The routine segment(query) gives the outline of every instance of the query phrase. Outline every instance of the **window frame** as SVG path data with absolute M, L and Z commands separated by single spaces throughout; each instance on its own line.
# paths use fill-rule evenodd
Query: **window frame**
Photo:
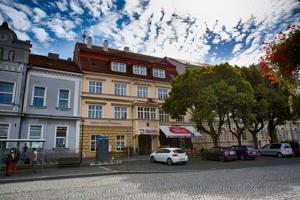
M 103 92 L 103 81 L 91 80 L 89 80 L 88 85 L 88 92 L 92 94 L 102 94 Z M 93 92 L 89 89 L 92 87 L 94 87 L 94 92 Z M 101 86 L 97 86 L 97 83 L 101 83 Z M 97 92 L 97 88 L 100 88 L 100 92 Z M 96 83 L 93 85 L 91 85 L 91 82 Z
M 128 114 L 127 110 L 128 110 L 126 106 L 114 106 L 114 119 L 118 119 L 124 120 L 128 118 Z M 117 112 L 116 108 L 122 108 L 121 110 L 118 111 Z M 125 113 L 125 117 L 126 118 L 121 117 L 123 116 L 122 113 Z M 117 117 L 117 113 L 119 112 L 119 118 Z M 123 109 L 122 111 L 123 107 L 124 109 L 125 107 L 125 112 L 124 111 Z
M 70 104 L 71 98 L 71 90 L 69 89 L 64 89 L 60 88 L 58 89 L 57 102 L 57 108 L 62 109 L 70 109 L 71 108 Z M 68 102 L 68 107 L 67 108 L 63 107 L 60 107 L 59 105 L 60 99 L 61 101 L 60 95 L 60 91 L 63 90 L 68 91 L 68 100 L 67 98 Z M 65 100 L 67 99 L 63 99 L 61 100 Z
M 4 122 L 0 122 L 0 125 L 8 125 L 7 134 L 7 138 L 5 139 L 9 139 L 10 137 L 11 123 Z M 6 148 L 8 148 L 9 144 L 9 142 L 6 142 Z
M 139 120 L 156 120 L 156 108 L 152 107 L 137 107 L 137 115 Z M 142 110 L 139 109 L 141 108 Z
M 121 152 L 125 150 L 126 144 L 126 135 L 116 135 L 115 138 L 115 149 L 117 152 Z M 120 149 L 118 149 L 118 137 L 124 137 L 124 142 L 123 140 L 124 145 L 122 150 L 122 148 Z M 119 143 L 123 143 L 121 142 L 123 141 L 119 142 Z
M 127 84 L 125 83 L 121 83 L 115 82 L 114 85 L 114 95 L 117 96 L 127 96 L 128 91 L 127 90 Z M 120 92 L 123 94 L 118 94 L 117 95 L 116 91 L 121 91 L 122 88 L 122 90 L 125 89 L 124 91 L 126 92 Z M 120 86 L 124 86 L 125 84 L 125 88 L 120 87 Z M 117 87 L 116 89 L 117 85 L 119 85 L 119 86 L 118 90 Z M 122 93 L 126 93 L 124 94 Z
M 167 88 L 161 87 L 157 87 L 157 98 L 160 100 L 165 100 L 169 93 L 169 89 Z M 163 93 L 158 91 L 160 90 L 166 90 L 166 94 L 164 95 L 159 95 Z
M 117 72 L 126 73 L 127 69 L 127 64 L 125 63 L 114 61 L 112 61 L 111 64 L 111 70 L 115 72 Z M 122 67 L 124 67 L 124 70 L 121 70 Z M 113 65 L 115 64 L 118 66 Z
M 8 103 L 1 103 L 0 101 L 0 105 L 9 105 L 14 103 L 15 99 L 15 94 L 16 86 L 16 82 L 14 81 L 8 81 L 2 80 L 4 81 L 1 80 L 0 82 L 5 83 L 9 83 L 13 84 L 13 90 L 11 96 L 12 94 L 12 97 L 11 102 L 7 104 Z M 0 92 L 0 93 L 5 94 L 9 94 L 11 93 L 4 92 Z
M 42 124 L 28 124 L 28 126 L 27 139 L 31 139 L 31 136 L 30 138 L 31 127 L 34 126 L 40 126 L 41 128 L 41 133 L 40 138 L 37 139 L 42 139 L 44 134 L 44 125 Z M 36 142 L 32 142 L 31 144 L 33 148 L 40 148 L 38 147 L 37 147 L 33 144 L 37 144 L 38 143 L 40 147 L 40 142 L 34 143 Z M 27 144 L 29 146 L 30 146 L 28 142 Z M 32 138 L 32 139 L 36 139 L 37 138 Z
M 98 104 L 87 104 L 87 114 L 88 118 L 93 119 L 99 119 L 103 118 L 103 106 Z M 94 106 L 94 109 L 92 117 L 90 117 L 90 106 Z M 98 118 L 96 113 L 98 111 L 95 109 L 98 107 L 100 107 L 100 114 Z
M 153 67 L 152 72 L 153 77 L 160 78 L 166 78 L 166 71 L 163 69 L 158 68 L 154 68 Z
M 65 148 L 68 148 L 68 142 L 69 130 L 69 126 L 67 125 L 56 125 L 55 128 L 54 143 L 54 148 L 63 148 L 61 149 Z M 57 138 L 63 138 L 61 137 L 57 137 L 57 128 L 60 127 L 67 128 L 66 132 L 65 143 L 65 147 L 57 147 Z
M 31 100 L 31 106 L 39 108 L 41 108 L 46 106 L 47 94 L 47 86 L 33 85 L 32 95 Z M 35 92 L 35 88 L 37 87 L 44 88 L 44 95 L 43 99 L 44 97 L 43 106 L 41 107 L 42 106 L 37 106 L 33 104 L 34 102 L 35 94 L 34 96 Z M 38 96 L 36 97 L 40 98 L 42 97 Z
M 96 152 L 96 136 L 99 136 L 97 135 L 90 135 L 90 152 Z M 92 142 L 94 142 L 94 150 L 92 150 Z M 94 140 L 92 140 L 92 137 L 94 137 Z
M 138 65 L 133 65 L 133 74 L 145 76 L 147 76 L 147 67 L 146 66 Z M 145 73 L 142 73 L 143 72 Z
M 137 84 L 136 91 L 136 96 L 140 98 L 149 98 L 149 88 L 148 86 L 138 85 Z M 141 94 L 143 95 L 140 95 Z
M 170 115 L 162 109 L 159 109 L 159 121 L 162 122 L 169 122 L 170 120 Z M 162 116 L 164 117 L 161 117 Z

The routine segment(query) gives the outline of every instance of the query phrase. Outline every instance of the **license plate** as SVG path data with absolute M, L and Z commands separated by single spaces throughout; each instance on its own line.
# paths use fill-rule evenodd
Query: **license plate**
M 228 152 L 231 154 L 229 155 L 234 155 L 236 153 L 232 151 Z
M 253 155 L 256 155 L 256 152 L 252 152 Z
M 184 158 L 180 158 L 180 161 L 184 161 L 185 159 Z

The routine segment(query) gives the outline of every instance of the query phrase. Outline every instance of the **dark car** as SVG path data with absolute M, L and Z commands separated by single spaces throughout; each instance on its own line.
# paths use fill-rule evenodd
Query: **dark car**
M 258 155 L 258 152 L 254 147 L 250 146 L 242 146 L 244 145 L 240 146 L 236 145 L 234 146 L 232 146 L 231 149 L 235 151 L 237 156 L 237 159 L 243 160 L 247 159 L 251 160 L 255 160 Z
M 231 148 L 229 147 L 213 147 L 204 153 L 203 157 L 208 160 L 218 160 L 224 162 L 224 161 L 235 160 L 237 159 L 236 152 L 231 150 Z

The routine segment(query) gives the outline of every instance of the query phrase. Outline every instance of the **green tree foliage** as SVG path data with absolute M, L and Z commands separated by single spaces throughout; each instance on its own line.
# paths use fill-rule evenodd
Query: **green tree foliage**
M 213 140 L 214 146 L 218 146 L 220 134 L 222 134 L 222 127 L 227 121 L 228 112 L 229 113 L 234 111 L 239 118 L 241 113 L 242 112 L 235 112 L 234 108 L 236 106 L 245 106 L 253 101 L 253 96 L 251 87 L 249 83 L 243 79 L 240 73 L 240 70 L 231 66 L 227 63 L 203 68 L 189 69 L 183 74 L 178 76 L 172 83 L 172 89 L 162 108 L 167 112 L 170 113 L 172 117 L 176 117 L 180 115 L 184 115 L 186 112 L 190 112 L 192 116 L 192 120 L 196 123 L 198 130 L 211 136 Z

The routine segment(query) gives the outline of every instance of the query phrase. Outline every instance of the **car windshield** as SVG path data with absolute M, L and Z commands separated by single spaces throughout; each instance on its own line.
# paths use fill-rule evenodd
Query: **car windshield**
M 254 148 L 250 146 L 249 147 L 248 145 L 247 150 L 254 151 L 255 151 L 255 148 Z
M 172 151 L 175 153 L 185 153 L 185 151 L 181 149 L 176 149 Z

